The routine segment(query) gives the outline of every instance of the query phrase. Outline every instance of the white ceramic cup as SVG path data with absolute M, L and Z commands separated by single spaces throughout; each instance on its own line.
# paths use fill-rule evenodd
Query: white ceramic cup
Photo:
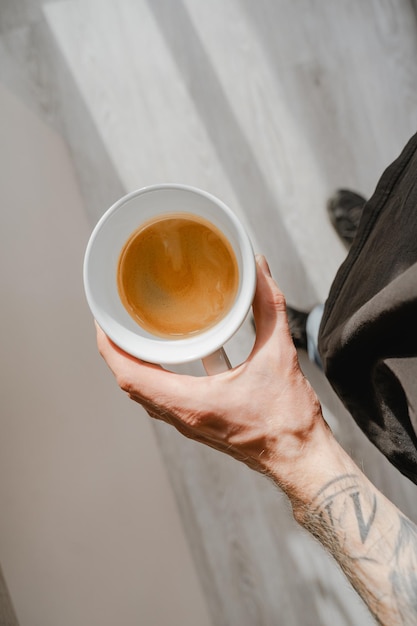
M 245 319 L 252 304 L 256 283 L 256 273 L 254 255 L 250 240 L 243 226 L 234 213 L 222 202 L 207 192 L 185 185 L 163 184 L 144 188 L 126 195 L 109 208 L 96 225 L 88 242 L 84 262 L 84 284 L 87 300 L 92 313 L 99 325 L 114 343 L 126 352 L 142 360 L 154 363 L 169 365 L 189 362 L 202 359 L 207 374 L 216 374 L 229 368 L 230 364 L 222 347 L 237 331 Z M 132 319 L 120 300 L 117 285 L 117 267 L 120 253 L 129 236 L 144 223 L 160 215 L 166 215 L 171 213 L 189 213 L 205 218 L 216 226 L 228 239 L 236 256 L 239 272 L 239 287 L 234 303 L 228 313 L 215 325 L 200 333 L 182 338 L 161 338 L 148 332 Z

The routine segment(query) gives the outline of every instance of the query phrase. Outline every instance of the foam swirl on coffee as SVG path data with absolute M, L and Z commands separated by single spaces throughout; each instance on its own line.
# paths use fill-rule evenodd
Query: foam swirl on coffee
M 123 247 L 118 263 L 117 280 L 120 298 L 128 312 L 139 325 L 152 334 L 163 337 L 178 338 L 204 331 L 219 322 L 230 309 L 236 297 L 239 282 L 238 265 L 232 247 L 223 234 L 208 220 L 186 213 L 161 216 L 143 225 L 133 233 Z

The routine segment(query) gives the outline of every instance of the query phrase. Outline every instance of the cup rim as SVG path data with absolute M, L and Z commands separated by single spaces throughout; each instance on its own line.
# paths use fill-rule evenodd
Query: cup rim
M 234 212 L 226 204 L 211 193 L 193 186 L 175 183 L 164 183 L 150 185 L 130 192 L 119 199 L 105 211 L 92 231 L 86 249 L 83 266 L 83 279 L 86 298 L 90 309 L 98 324 L 110 339 L 122 350 L 135 357 L 148 362 L 170 365 L 195 361 L 205 357 L 222 347 L 237 331 L 243 323 L 250 309 L 255 292 L 256 280 L 255 258 L 251 242 L 245 228 Z M 163 190 L 177 190 L 194 193 L 205 198 L 222 210 L 232 224 L 238 236 L 245 282 L 235 303 L 225 317 L 214 326 L 200 333 L 185 338 L 169 339 L 142 335 L 128 330 L 110 316 L 99 304 L 94 277 L 90 275 L 90 258 L 98 237 L 109 221 L 123 206 L 139 196 Z

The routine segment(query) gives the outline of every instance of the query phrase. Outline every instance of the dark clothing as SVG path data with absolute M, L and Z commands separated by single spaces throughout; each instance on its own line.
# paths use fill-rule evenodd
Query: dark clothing
M 319 348 L 325 372 L 334 389 L 365 434 L 402 473 L 417 484 L 417 437 L 411 421 L 417 426 L 417 134 L 409 142 L 398 159 L 384 172 L 371 199 L 366 203 L 357 235 L 346 259 L 336 275 L 326 304 L 320 329 Z

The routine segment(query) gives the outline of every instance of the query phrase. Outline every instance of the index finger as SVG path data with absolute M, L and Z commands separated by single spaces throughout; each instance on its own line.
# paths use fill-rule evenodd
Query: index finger
M 96 325 L 98 350 L 113 373 L 119 386 L 128 393 L 142 399 L 153 399 L 157 396 L 160 397 L 175 394 L 176 396 L 184 394 L 187 389 L 194 379 L 189 376 L 180 375 L 164 370 L 161 366 L 140 360 L 125 352 L 112 342 L 96 321 Z

